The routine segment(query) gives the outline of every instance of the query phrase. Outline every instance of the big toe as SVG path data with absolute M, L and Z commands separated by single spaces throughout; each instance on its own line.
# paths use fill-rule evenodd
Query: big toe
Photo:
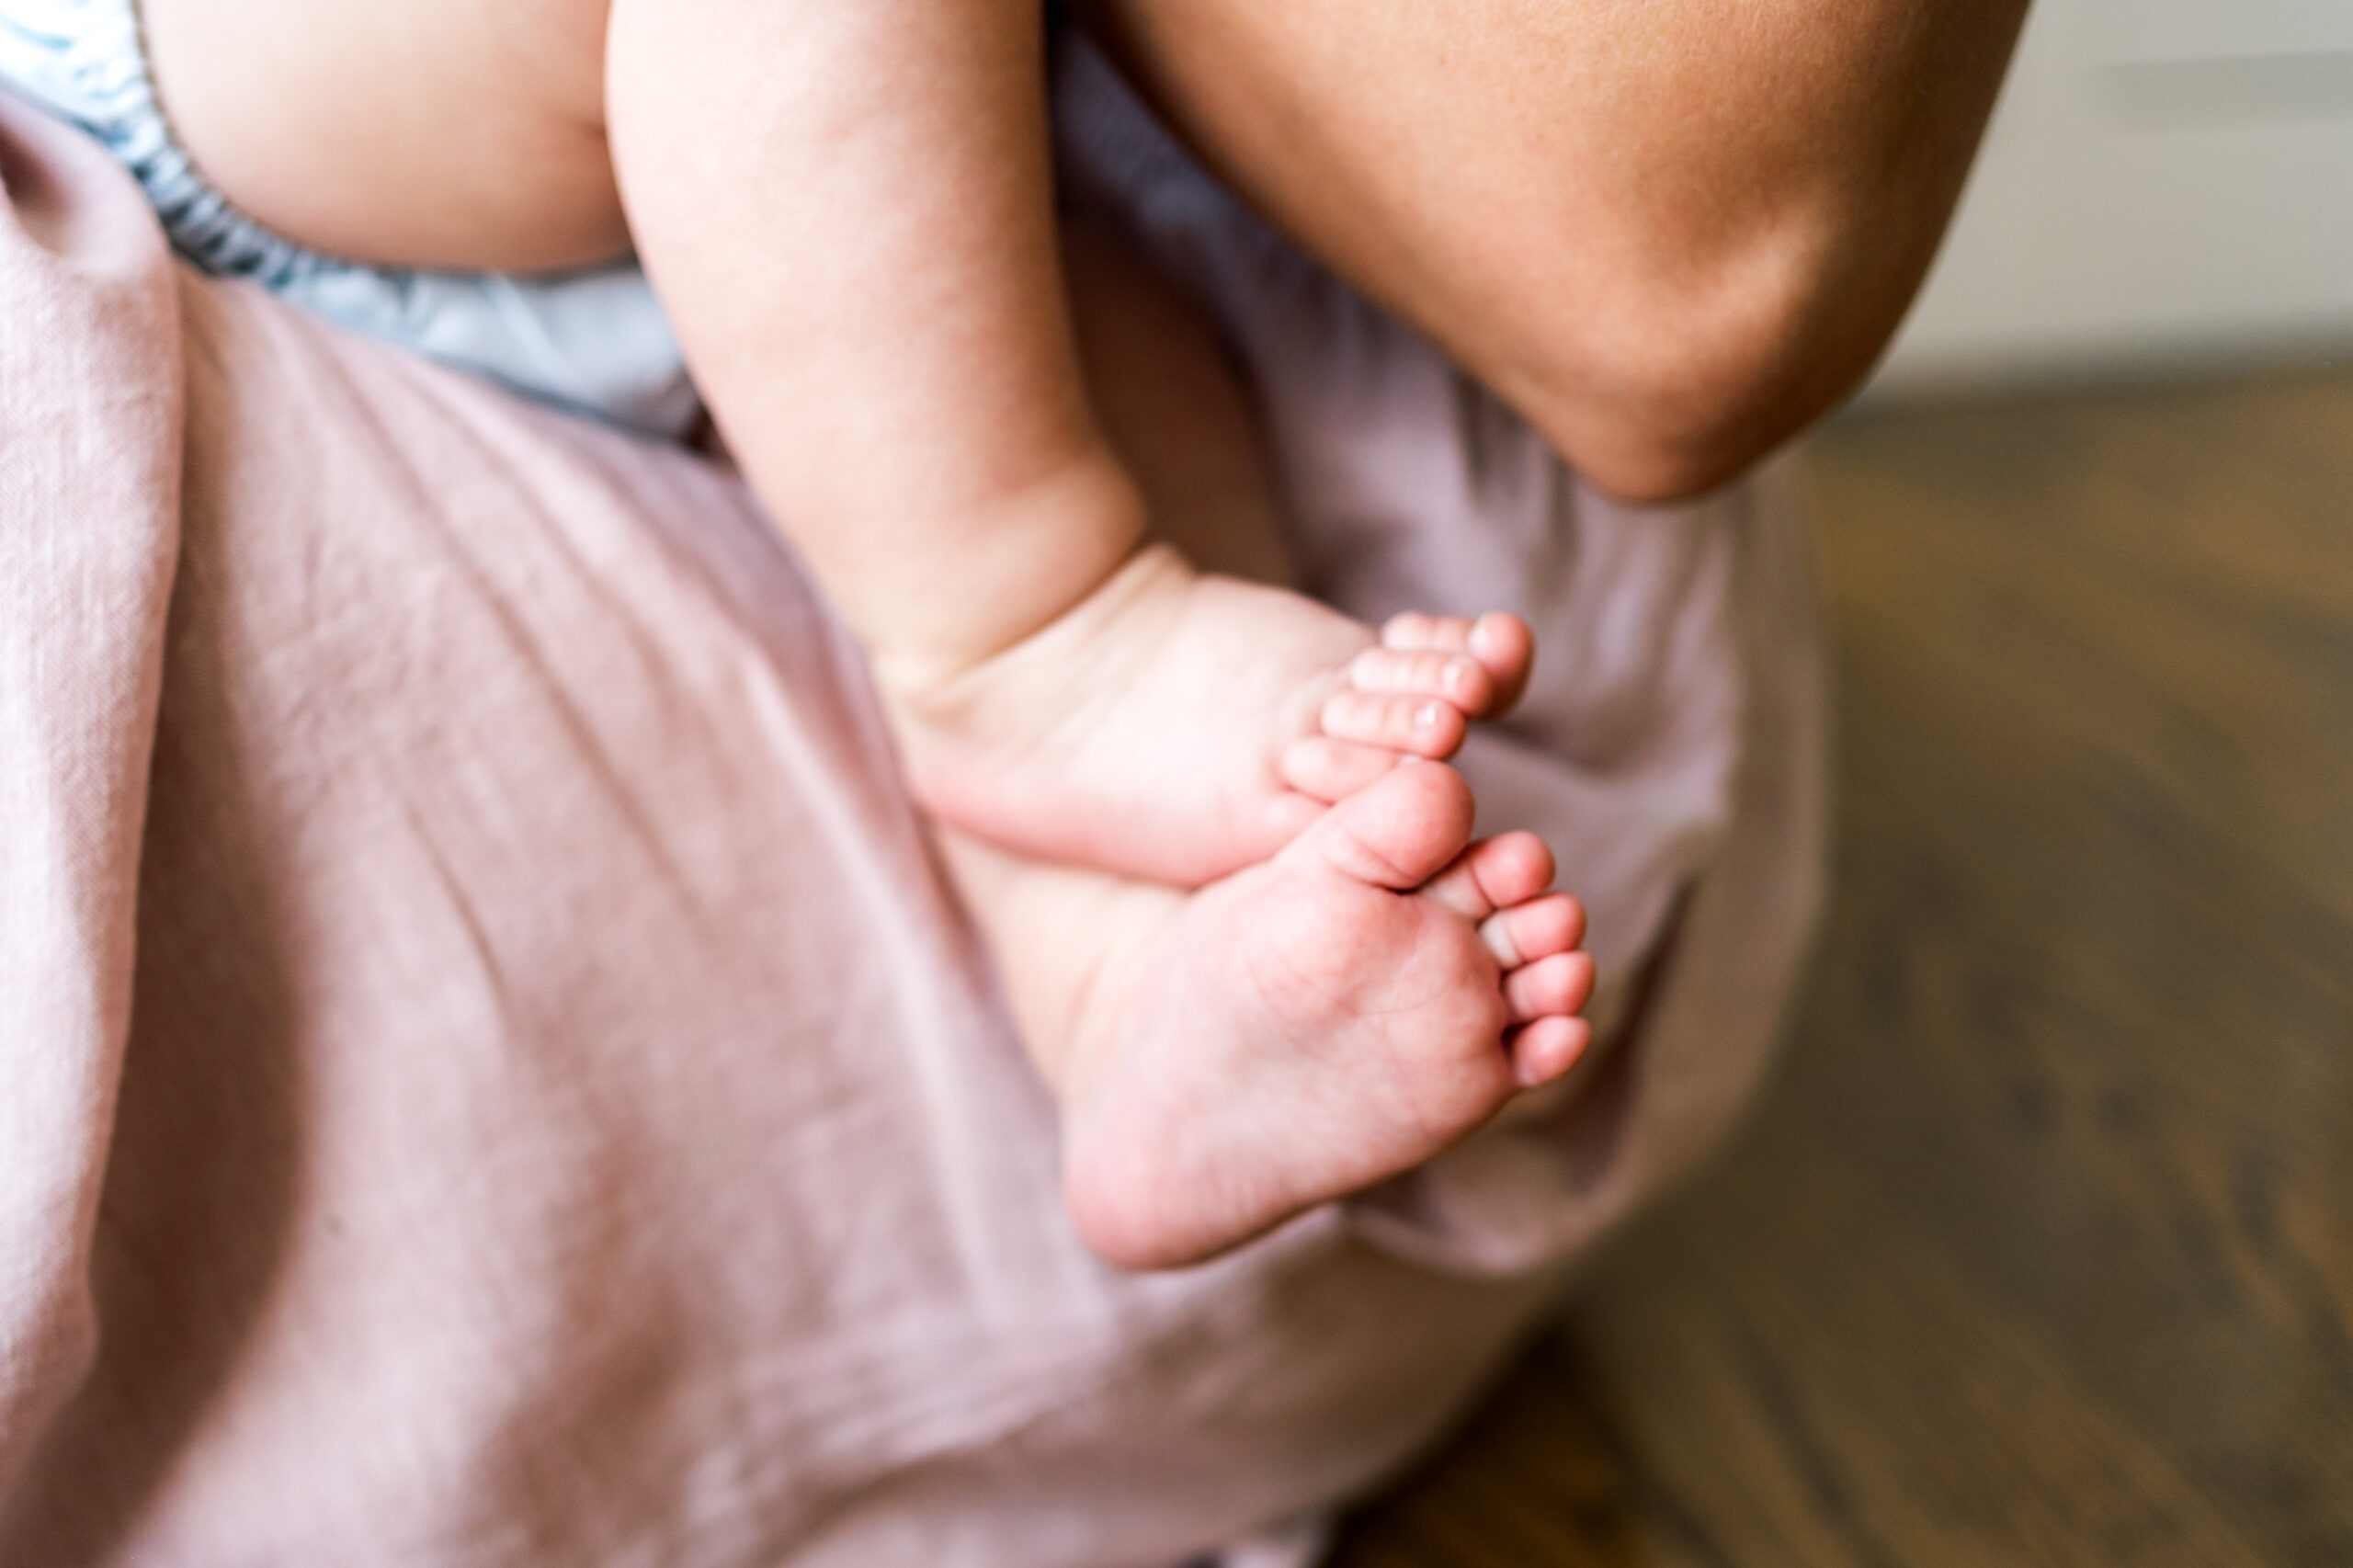
M 1472 718 L 1495 718 L 1511 708 L 1524 693 L 1534 663 L 1535 646 L 1532 631 L 1521 617 L 1507 611 L 1493 611 L 1473 619 L 1408 612 L 1392 617 L 1380 629 L 1381 652 L 1364 664 L 1381 672 L 1393 672 L 1386 687 L 1359 677 L 1358 684 L 1371 689 L 1411 689 L 1448 698 Z M 1461 665 L 1472 665 L 1481 678 L 1466 683 Z M 1403 672 L 1412 672 L 1418 679 L 1407 684 Z M 1446 672 L 1447 683 L 1438 683 L 1438 671 Z
M 1486 716 L 1495 716 L 1515 706 L 1525 690 L 1533 667 L 1536 648 L 1532 631 L 1521 617 L 1508 612 L 1491 612 L 1479 618 L 1466 639 L 1469 651 L 1484 665 L 1494 683 L 1495 698 Z
M 1417 888 L 1449 865 L 1468 843 L 1474 813 L 1472 795 L 1459 773 L 1444 764 L 1415 760 L 1393 767 L 1371 783 L 1332 806 L 1282 852 L 1290 863 L 1320 865 L 1353 880 L 1397 892 Z

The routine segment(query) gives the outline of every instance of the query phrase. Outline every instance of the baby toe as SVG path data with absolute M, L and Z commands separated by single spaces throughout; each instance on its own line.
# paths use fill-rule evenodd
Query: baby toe
M 1492 684 L 1492 706 L 1481 711 L 1483 717 L 1507 710 L 1524 692 L 1532 666 L 1536 649 L 1532 631 L 1521 617 L 1508 612 L 1491 612 L 1482 616 L 1467 631 L 1464 646 L 1487 672 Z
M 1537 1087 L 1559 1078 L 1584 1055 L 1591 1041 L 1591 1028 L 1583 1018 L 1554 1016 L 1541 1018 L 1513 1030 L 1506 1040 L 1516 1083 L 1523 1089 Z
M 1544 1017 L 1573 1015 L 1590 996 L 1594 971 L 1590 957 L 1583 952 L 1555 953 L 1508 971 L 1504 978 L 1504 992 L 1513 1022 L 1526 1024 Z
M 1401 756 L 1394 749 L 1320 736 L 1304 737 L 1289 744 L 1278 758 L 1278 773 L 1281 782 L 1289 789 L 1330 804 L 1364 789 L 1398 765 Z
M 1351 663 L 1348 678 L 1353 688 L 1363 692 L 1419 695 L 1442 699 L 1471 715 L 1484 711 L 1495 699 L 1495 681 L 1483 663 L 1468 653 L 1426 649 L 1375 647 L 1365 650 Z
M 1449 767 L 1418 763 L 1391 768 L 1376 782 L 1336 803 L 1279 854 L 1277 864 L 1316 865 L 1357 881 L 1402 893 L 1420 887 L 1457 858 L 1469 837 L 1474 805 L 1468 788 Z
M 1449 756 L 1462 743 L 1468 724 L 1463 713 L 1449 703 L 1435 698 L 1342 689 L 1326 700 L 1320 715 L 1320 726 L 1325 737 L 1438 759 Z
M 1498 610 L 1475 619 L 1407 612 L 1392 617 L 1381 629 L 1380 646 L 1390 653 L 1470 657 L 1487 676 L 1482 700 L 1465 706 L 1473 718 L 1492 717 L 1513 707 L 1524 691 L 1534 661 L 1534 634 L 1521 616 Z
M 1463 618 L 1438 616 L 1410 611 L 1394 615 L 1382 624 L 1380 635 L 1381 645 L 1393 650 L 1413 651 L 1435 649 L 1444 652 L 1467 652 L 1471 622 Z
M 1583 905 L 1570 894 L 1557 893 L 1507 906 L 1482 921 L 1480 935 L 1491 952 L 1507 969 L 1515 969 L 1543 958 L 1574 949 L 1583 939 L 1586 922 Z

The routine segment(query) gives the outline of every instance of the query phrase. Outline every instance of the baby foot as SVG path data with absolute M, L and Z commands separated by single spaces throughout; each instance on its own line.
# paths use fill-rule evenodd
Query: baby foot
M 1480 1126 L 1518 1091 L 1557 1078 L 1586 1047 L 1588 1026 L 1572 1015 L 1592 989 L 1580 907 L 1568 894 L 1544 894 L 1553 866 L 1541 842 L 1522 833 L 1469 845 L 1471 793 L 1449 767 L 1397 766 L 1324 814 L 1271 859 L 1187 896 L 1155 889 L 1148 901 L 1097 904 L 1097 936 L 1108 944 L 1060 1054 L 1066 1199 L 1083 1236 L 1105 1258 L 1135 1268 L 1188 1264 L 1235 1244 L 1305 1209 L 1419 1165 Z M 1103 931 L 1099 915 L 1116 910 L 1126 929 Z
M 1499 714 L 1524 687 L 1533 642 L 1518 618 L 1399 618 L 1380 641 L 1364 626 L 1295 593 L 1197 572 L 1167 546 L 1147 546 L 1086 600 L 1010 650 L 918 692 L 887 689 L 915 798 L 940 822 L 1020 855 L 1195 888 L 1267 858 L 1314 820 L 1327 803 L 1363 789 L 1406 755 L 1442 760 L 1461 746 L 1468 722 Z

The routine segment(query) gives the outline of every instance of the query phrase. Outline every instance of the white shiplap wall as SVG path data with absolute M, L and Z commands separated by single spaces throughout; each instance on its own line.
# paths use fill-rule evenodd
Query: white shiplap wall
M 2165 359 L 2353 350 L 2353 0 L 2038 0 L 1978 166 L 1936 270 L 1874 386 L 1882 392 L 2021 374 L 2043 374 Z

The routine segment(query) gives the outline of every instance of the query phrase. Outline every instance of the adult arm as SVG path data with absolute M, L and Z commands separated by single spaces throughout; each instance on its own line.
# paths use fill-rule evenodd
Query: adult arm
M 1330 266 L 1434 337 L 1533 422 L 1585 476 L 1627 499 L 1661 500 L 1701 492 L 1736 473 L 1849 392 L 1877 358 L 1918 288 L 1957 199 L 2023 17 L 2026 0 L 1478 0 L 1367 6 L 1357 0 L 1089 0 L 1088 22 L 1221 175 Z

